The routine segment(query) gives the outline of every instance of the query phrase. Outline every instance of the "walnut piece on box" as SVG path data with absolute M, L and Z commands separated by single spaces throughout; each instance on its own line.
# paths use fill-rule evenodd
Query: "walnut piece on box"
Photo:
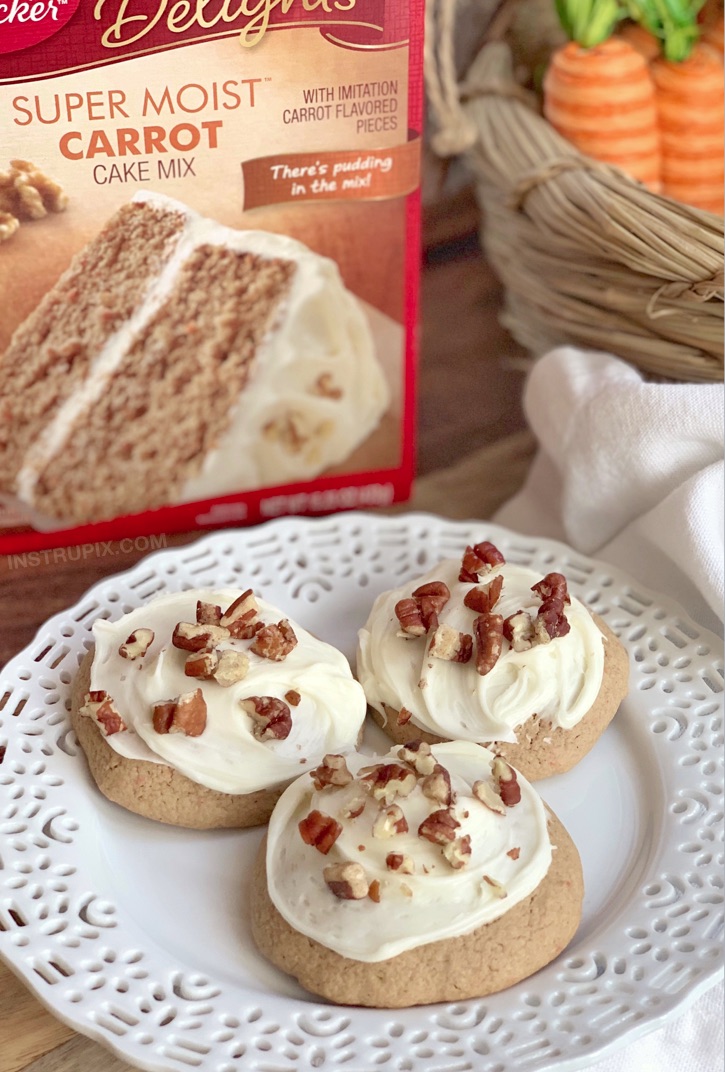
M 10 168 L 6 171 L 0 171 L 0 242 L 7 240 L 15 234 L 22 222 L 41 219 L 51 213 L 63 212 L 68 205 L 68 198 L 60 186 L 29 161 L 15 159 L 10 161 Z

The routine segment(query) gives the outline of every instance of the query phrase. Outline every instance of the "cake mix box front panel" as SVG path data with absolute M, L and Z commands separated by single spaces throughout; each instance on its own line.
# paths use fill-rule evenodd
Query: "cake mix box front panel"
M 39 0 L 14 0 L 0 9 L 0 551 L 10 552 L 199 527 L 251 523 L 276 516 L 381 506 L 408 496 L 413 470 L 415 350 L 419 250 L 422 0 Z

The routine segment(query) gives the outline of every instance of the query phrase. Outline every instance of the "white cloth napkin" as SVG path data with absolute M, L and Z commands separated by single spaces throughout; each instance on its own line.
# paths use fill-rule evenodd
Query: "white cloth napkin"
M 539 451 L 522 490 L 499 511 L 495 520 L 518 532 L 560 539 L 582 552 L 618 565 L 645 585 L 676 598 L 698 623 L 722 635 L 725 561 L 723 462 L 723 385 L 648 384 L 633 367 L 609 355 L 565 347 L 550 352 L 535 364 L 526 386 L 524 402 L 527 418 L 539 442 Z M 591 1066 L 591 1072 L 721 1072 L 725 1068 L 723 1026 L 723 985 L 717 983 L 679 1017 Z

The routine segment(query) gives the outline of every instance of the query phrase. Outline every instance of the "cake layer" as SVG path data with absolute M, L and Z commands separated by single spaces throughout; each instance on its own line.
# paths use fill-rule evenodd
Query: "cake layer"
M 183 215 L 173 206 L 133 201 L 118 212 L 95 239 L 82 251 L 28 319 L 16 331 L 4 356 L 0 360 L 0 489 L 11 491 L 29 446 L 37 442 L 54 414 L 86 379 L 106 341 L 129 319 L 183 228 Z
M 132 205 L 138 212 L 172 219 L 181 230 L 173 248 L 166 242 L 154 266 L 124 304 L 125 317 L 115 317 L 104 337 L 92 334 L 82 344 L 90 356 L 66 393 L 51 397 L 22 447 L 27 449 L 15 481 L 15 493 L 41 516 L 75 522 L 91 521 L 177 502 L 308 479 L 342 460 L 375 428 L 389 402 L 389 391 L 375 354 L 370 330 L 357 300 L 345 288 L 336 264 L 288 237 L 267 232 L 237 231 L 201 217 L 174 200 L 155 194 L 139 194 Z M 110 264 L 97 273 L 96 285 L 110 294 L 126 289 Z M 122 247 L 133 247 L 140 237 L 130 233 Z M 49 315 L 59 316 L 57 301 L 49 299 Z

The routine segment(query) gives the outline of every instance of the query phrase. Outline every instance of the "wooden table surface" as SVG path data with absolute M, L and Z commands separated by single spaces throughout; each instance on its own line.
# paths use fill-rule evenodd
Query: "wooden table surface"
M 520 483 L 531 456 L 532 442 L 524 427 L 520 401 L 524 373 L 519 363 L 523 352 L 497 324 L 501 292 L 478 250 L 476 236 L 477 210 L 466 192 L 427 211 L 424 222 L 424 254 L 422 292 L 422 346 L 419 381 L 419 480 L 412 505 L 453 517 L 488 516 Z M 25 569 L 0 555 L 0 667 L 29 643 L 44 620 L 76 601 L 89 586 L 110 574 L 129 568 L 143 556 L 144 551 L 123 551 L 115 543 L 102 555 L 71 562 L 59 554 Z M 31 992 L 4 965 L 0 963 L 0 1072 L 128 1072 L 130 1065 L 113 1057 L 103 1046 L 77 1034 L 45 1010 Z M 490 453 L 498 481 L 486 487 L 471 483 L 472 465 Z M 196 540 L 198 532 L 167 536 L 167 547 Z

